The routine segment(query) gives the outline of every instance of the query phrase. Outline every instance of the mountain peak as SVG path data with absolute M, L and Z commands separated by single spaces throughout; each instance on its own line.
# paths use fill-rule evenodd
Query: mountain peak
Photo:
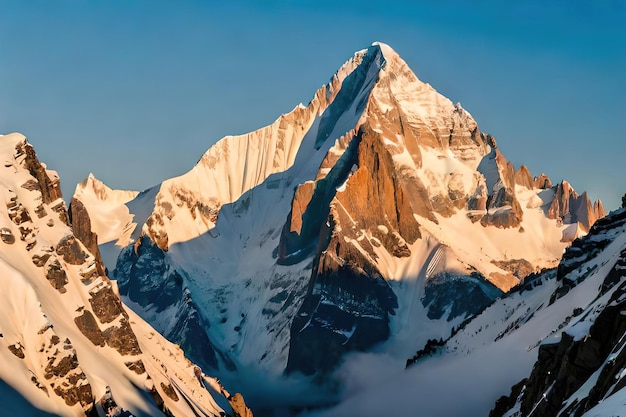
M 397 56 L 399 56 L 395 50 L 392 47 L 385 43 L 378 41 L 374 41 L 371 46 L 374 47 L 379 47 L 384 56 L 391 58 Z
M 314 96 L 310 103 L 280 117 L 272 124 L 245 135 L 225 137 L 212 146 L 187 174 L 167 180 L 120 207 L 121 219 L 132 219 L 144 235 L 131 246 L 131 240 L 108 265 L 120 282 L 120 291 L 163 331 L 180 343 L 199 353 L 209 346 L 217 352 L 205 361 L 213 366 L 249 366 L 268 375 L 298 370 L 309 374 L 332 369 L 348 350 L 364 350 L 386 340 L 392 345 L 402 339 L 412 346 L 423 345 L 430 335 L 417 330 L 437 322 L 437 339 L 534 271 L 555 266 L 568 243 L 571 219 L 594 220 L 582 204 L 570 204 L 569 186 L 552 189 L 546 176 L 533 180 L 527 168 L 516 171 L 500 150 L 492 136 L 482 132 L 470 113 L 420 80 L 402 58 L 388 45 L 377 42 L 353 55 Z M 153 306 L 173 311 L 184 305 L 188 321 L 178 316 L 154 316 Z M 168 292 L 167 286 L 184 280 L 185 293 Z M 213 320 L 210 325 L 201 323 L 203 317 Z M 155 293 L 169 296 L 151 300 Z

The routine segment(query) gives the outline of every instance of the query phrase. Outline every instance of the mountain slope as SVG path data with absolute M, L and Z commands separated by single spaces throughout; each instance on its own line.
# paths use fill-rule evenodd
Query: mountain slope
M 523 165 L 516 171 L 501 153 L 494 138 L 481 132 L 471 114 L 418 79 L 402 59 L 387 45 L 377 43 L 355 54 L 315 96 L 308 106 L 300 106 L 268 127 L 237 137 L 226 137 L 212 146 L 191 171 L 140 193 L 131 201 L 98 200 L 112 212 L 120 213 L 117 224 L 135 223 L 121 233 L 106 229 L 99 240 L 105 264 L 119 284 L 122 295 L 137 312 L 171 340 L 178 342 L 193 359 L 216 370 L 224 381 L 245 371 L 267 382 L 288 373 L 322 374 L 331 372 L 352 351 L 376 349 L 378 353 L 405 360 L 429 339 L 444 337 L 530 273 L 557 265 L 565 247 L 579 234 L 584 234 L 598 217 L 605 215 L 600 204 L 592 205 L 585 194 L 578 196 L 565 181 L 554 186 L 544 174 L 534 179 Z M 98 215 L 91 207 L 96 191 L 88 181 L 78 186 L 74 198 L 82 202 L 91 217 Z
M 542 344 L 539 349 L 537 361 L 529 375 L 514 388 L 510 397 L 501 397 L 491 415 L 525 416 L 532 415 L 555 415 L 571 416 L 592 415 L 596 416 L 617 415 L 623 410 L 623 404 L 626 399 L 626 382 L 624 369 L 626 358 L 624 351 L 626 328 L 624 313 L 626 302 L 626 209 L 622 209 L 596 223 L 587 237 L 578 241 L 569 249 L 559 267 L 560 286 L 550 301 L 558 302 L 577 286 L 591 277 L 598 266 L 597 259 L 601 257 L 603 252 L 612 249 L 612 259 L 602 262 L 609 267 L 596 294 L 589 293 L 592 308 L 579 308 L 562 332 L 560 340 Z M 621 245 L 615 246 L 612 240 L 621 241 Z
M 625 281 L 623 256 L 626 249 L 626 209 L 621 209 L 595 224 L 588 236 L 581 238 L 572 249 L 568 250 L 558 268 L 528 277 L 526 281 L 492 304 L 441 342 L 432 343 L 408 363 L 406 371 L 398 360 L 362 354 L 354 355 L 338 373 L 352 391 L 336 408 L 314 414 L 321 417 L 342 416 L 415 415 L 452 416 L 464 415 L 481 416 L 557 416 L 582 415 L 605 416 L 621 415 L 624 401 L 623 346 L 624 325 L 621 313 Z M 370 383 L 355 389 L 353 379 L 369 378 Z M 512 386 L 512 396 L 498 399 Z
M 108 279 L 97 266 L 99 261 L 75 236 L 68 222 L 68 214 L 61 196 L 58 176 L 39 162 L 33 148 L 21 134 L 0 135 L 0 156 L 4 162 L 0 174 L 0 200 L 4 202 L 0 208 L 0 274 L 4 289 L 0 294 L 0 377 L 3 383 L 0 395 L 4 403 L 17 407 L 16 415 L 50 414 L 68 416 L 108 412 L 117 415 L 125 409 L 138 416 L 175 415 L 196 415 L 216 416 L 233 412 L 217 381 L 203 375 L 199 369 L 186 359 L 180 348 L 167 341 L 133 312 L 125 308 L 118 295 L 116 284 Z M 14 399 L 16 393 L 25 398 L 24 404 Z

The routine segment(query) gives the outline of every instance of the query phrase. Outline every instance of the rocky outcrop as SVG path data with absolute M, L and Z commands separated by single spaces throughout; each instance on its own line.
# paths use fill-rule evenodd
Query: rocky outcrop
M 541 189 L 548 189 L 553 187 L 552 181 L 551 180 L 547 175 L 543 173 L 533 179 L 534 187 L 534 188 Z
M 585 192 L 579 196 L 567 181 L 563 181 L 556 185 L 555 196 L 548 211 L 549 218 L 556 219 L 565 223 L 579 223 L 586 233 L 590 229 L 597 219 L 604 217 L 606 213 L 601 202 L 597 201 L 592 204 Z
M 124 309 L 121 301 L 118 295 L 114 293 L 110 283 L 105 281 L 105 285 L 101 285 L 98 289 L 89 293 L 91 297 L 89 300 L 92 310 L 102 324 L 109 324 L 119 317 L 128 318 L 128 315 Z
M 142 353 L 136 337 L 127 319 L 122 317 L 119 321 L 118 325 L 114 325 L 107 328 L 101 333 L 109 346 L 118 351 L 120 355 L 137 355 Z
M 57 244 L 56 249 L 56 253 L 63 258 L 64 262 L 65 262 L 71 265 L 80 265 L 84 264 L 87 259 L 88 255 L 87 253 L 79 242 L 74 235 L 68 234 L 61 239 Z
M 0 282 L 5 290 L 0 292 L 0 341 L 3 345 L 0 377 L 4 400 L 7 393 L 7 383 L 13 385 L 15 396 L 22 396 L 44 410 L 36 415 L 52 412 L 56 415 L 96 415 L 94 392 L 100 392 L 105 384 L 124 393 L 124 405 L 152 414 L 155 409 L 146 394 L 155 386 L 175 380 L 180 385 L 174 388 L 176 395 L 188 397 L 189 401 L 172 408 L 173 399 L 161 392 L 160 408 L 169 415 L 191 415 L 195 406 L 208 415 L 220 415 L 223 411 L 212 398 L 211 393 L 200 386 L 197 392 L 186 386 L 199 384 L 188 374 L 193 365 L 184 357 L 180 348 L 171 344 L 138 317 L 126 311 L 117 292 L 116 285 L 108 279 L 88 246 L 97 248 L 97 241 L 91 231 L 90 221 L 80 203 L 73 205 L 73 229 L 66 224 L 67 214 L 55 174 L 38 161 L 33 149 L 22 135 L 12 134 L 0 137 L 0 155 L 5 162 L 0 168 L 0 193 L 7 208 L 0 216 L 2 242 L 0 246 Z M 152 388 L 133 381 L 155 381 Z M 141 350 L 145 345 L 151 354 Z M 132 414 L 120 408 L 123 415 Z M 92 387 L 92 381 L 97 381 L 97 387 Z
M 515 184 L 521 186 L 525 187 L 529 190 L 535 188 L 535 183 L 528 169 L 525 165 L 521 165 L 515 174 Z
M 491 261 L 496 265 L 502 269 L 511 273 L 519 279 L 522 280 L 529 275 L 534 272 L 536 272 L 536 267 L 528 261 L 524 259 L 510 259 L 512 260 L 495 261 Z
M 26 142 L 17 144 L 15 157 L 18 158 L 23 155 L 25 156 L 22 162 L 25 167 L 35 179 L 38 185 L 39 186 L 30 187 L 41 192 L 43 203 L 49 204 L 62 197 L 59 177 L 55 175 L 51 178 L 44 165 L 40 163 L 32 145 Z
M 53 287 L 57 290 L 62 293 L 66 293 L 65 286 L 69 282 L 65 271 L 62 267 L 58 259 L 54 258 L 50 258 L 50 260 L 45 267 L 45 275 L 48 280 Z
M 89 214 L 87 210 L 81 201 L 73 197 L 70 203 L 68 216 L 74 236 L 80 241 L 95 258 L 97 271 L 99 275 L 105 275 L 105 271 L 98 246 L 98 237 L 92 230 Z
M 113 273 L 113 278 L 117 280 L 121 294 L 146 310 L 152 310 L 158 313 L 170 308 L 175 309 L 176 322 L 166 328 L 160 329 L 168 339 L 178 344 L 194 362 L 207 369 L 218 369 L 222 366 L 231 370 L 235 368 L 233 362 L 224 354 L 217 349 L 208 337 L 206 330 L 210 325 L 200 314 L 188 291 L 183 290 L 183 278 L 180 272 L 168 263 L 165 252 L 146 235 L 140 237 L 135 244 L 124 249 L 118 259 L 116 268 Z M 152 280 L 156 276 L 160 277 L 158 285 L 153 285 Z
M 309 291 L 297 315 L 292 321 L 289 355 L 286 372 L 299 371 L 309 375 L 327 372 L 334 368 L 345 353 L 352 350 L 364 350 L 389 337 L 389 316 L 398 305 L 395 295 L 378 270 L 354 246 L 344 243 L 342 234 L 336 228 L 335 214 L 331 211 L 329 218 L 330 226 L 323 231 L 321 241 L 329 243 L 316 261 L 309 287 Z
M 499 150 L 493 137 L 488 136 L 488 140 L 492 147 L 492 152 L 484 158 L 478 168 L 479 172 L 483 172 L 486 177 L 487 183 L 487 190 L 489 194 L 486 205 L 487 212 L 481 219 L 481 223 L 484 227 L 491 226 L 502 228 L 510 228 L 519 226 L 523 217 L 523 212 L 516 195 L 516 181 L 517 177 L 513 165 L 505 159 Z M 520 167 L 519 176 L 522 181 L 523 171 Z
M 239 392 L 227 398 L 233 413 L 232 417 L 253 417 L 251 410 L 247 406 L 242 396 Z
M 84 335 L 96 346 L 104 346 L 106 342 L 94 316 L 89 310 L 84 310 L 81 315 L 74 318 L 75 323 L 78 328 L 81 332 Z

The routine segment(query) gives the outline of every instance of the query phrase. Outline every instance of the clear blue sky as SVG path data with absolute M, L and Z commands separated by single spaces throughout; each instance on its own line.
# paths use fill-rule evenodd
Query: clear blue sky
M 378 40 L 390 44 L 422 79 L 471 112 L 483 131 L 494 134 L 505 156 L 517 166 L 524 162 L 535 176 L 544 171 L 556 181 L 567 178 L 578 191 L 588 190 L 593 198 L 601 198 L 609 209 L 615 209 L 626 189 L 626 0 L 573 1 L 340 1 L 278 1 L 238 2 L 131 0 L 88 1 L 42 0 L 0 0 L 0 133 L 19 131 L 28 136 L 43 161 L 60 173 L 65 197 L 69 199 L 76 183 L 91 172 L 114 188 L 143 189 L 190 169 L 209 146 L 224 135 L 242 133 L 262 127 L 301 102 L 306 104 L 341 64 L 355 52 Z

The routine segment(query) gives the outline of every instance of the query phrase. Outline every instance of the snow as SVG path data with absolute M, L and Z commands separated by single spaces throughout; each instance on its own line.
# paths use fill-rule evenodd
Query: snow
M 179 395 L 189 395 L 189 402 L 175 402 L 163 395 L 167 407 L 178 415 L 189 415 L 191 406 L 207 415 L 218 415 L 221 410 L 207 391 L 191 387 L 194 383 L 193 366 L 178 348 L 165 340 L 146 323 L 128 310 L 130 324 L 143 352 L 137 356 L 123 356 L 111 347 L 94 346 L 79 329 L 73 319 L 83 311 L 91 311 L 89 291 L 111 285 L 105 277 L 97 277 L 89 283 L 82 283 L 80 273 L 93 269 L 94 259 L 90 253 L 82 265 L 68 265 L 60 255 L 59 260 L 68 278 L 64 293 L 56 290 L 45 277 L 43 267 L 36 266 L 31 258 L 33 254 L 46 254 L 57 257 L 52 248 L 71 231 L 50 207 L 63 202 L 58 200 L 48 205 L 43 204 L 40 192 L 20 187 L 28 180 L 33 179 L 28 170 L 19 163 L 24 156 L 14 156 L 16 145 L 24 144 L 25 138 L 17 133 L 1 137 L 0 143 L 0 157 L 13 162 L 0 168 L 0 199 L 7 202 L 12 198 L 31 213 L 30 218 L 19 225 L 31 229 L 33 246 L 29 249 L 20 238 L 18 226 L 12 222 L 5 204 L 0 204 L 0 224 L 18 238 L 11 244 L 0 242 L 0 272 L 4 289 L 0 294 L 0 380 L 4 381 L 0 388 L 0 397 L 14 396 L 13 389 L 33 406 L 24 405 L 20 399 L 10 398 L 8 410 L 22 408 L 22 414 L 15 410 L 16 415 L 38 415 L 81 416 L 85 414 L 80 404 L 68 407 L 62 398 L 54 393 L 52 383 L 62 386 L 70 376 L 84 372 L 86 380 L 76 382 L 79 386 L 89 383 L 97 401 L 110 388 L 117 403 L 137 416 L 156 416 L 162 414 L 143 389 L 148 373 L 157 386 L 160 382 L 175 381 L 180 388 Z M 45 377 L 49 357 L 57 364 L 65 355 L 76 354 L 79 366 L 65 376 Z M 140 360 L 146 367 L 147 373 L 139 375 L 127 368 L 124 362 Z M 46 214 L 41 217 L 34 215 L 34 210 L 42 203 Z M 10 346 L 23 352 L 23 359 L 9 351 Z M 100 324 L 102 329 L 118 323 L 121 316 L 106 325 Z M 123 200 L 128 197 L 116 192 L 108 194 Z M 58 349 L 54 347 L 53 336 L 58 336 Z M 111 227 L 113 223 L 101 224 L 95 227 Z M 33 411 L 32 406 L 45 411 Z
M 626 404 L 626 387 L 621 389 L 615 394 L 601 402 L 585 413 L 582 417 L 617 417 L 623 415 Z
M 566 331 L 566 333 L 573 337 L 575 342 L 583 339 L 589 335 L 589 331 L 594 322 L 586 320 L 585 321 L 581 321 L 570 327 Z
M 353 390 L 335 408 L 313 414 L 324 417 L 345 416 L 412 415 L 416 414 L 434 416 L 487 415 L 499 396 L 507 394 L 511 386 L 528 375 L 535 362 L 539 343 L 557 343 L 560 339 L 560 328 L 576 307 L 584 307 L 584 313 L 579 316 L 579 320 L 589 312 L 598 311 L 612 295 L 612 291 L 597 299 L 594 295 L 622 249 L 626 247 L 626 233 L 622 233 L 591 262 L 600 265 L 588 278 L 550 306 L 545 305 L 558 284 L 553 278 L 529 291 L 514 294 L 496 301 L 447 343 L 445 353 L 418 362 L 403 372 L 401 360 L 390 360 L 388 356 L 355 354 L 348 358 L 337 374 L 349 388 L 352 383 L 345 378 L 364 378 L 370 381 Z M 601 416 L 620 415 L 624 405 L 624 391 L 620 391 L 594 408 L 596 414 L 589 412 L 587 416 Z M 575 320 L 562 329 L 568 333 L 582 335 L 587 327 L 586 323 Z M 383 363 L 386 371 L 378 376 L 368 373 L 366 369 L 378 369 Z M 577 395 L 583 395 L 592 385 L 593 376 L 589 383 L 583 386 Z M 489 381 L 482 384 L 476 381 Z M 533 340 L 538 342 L 528 345 Z

